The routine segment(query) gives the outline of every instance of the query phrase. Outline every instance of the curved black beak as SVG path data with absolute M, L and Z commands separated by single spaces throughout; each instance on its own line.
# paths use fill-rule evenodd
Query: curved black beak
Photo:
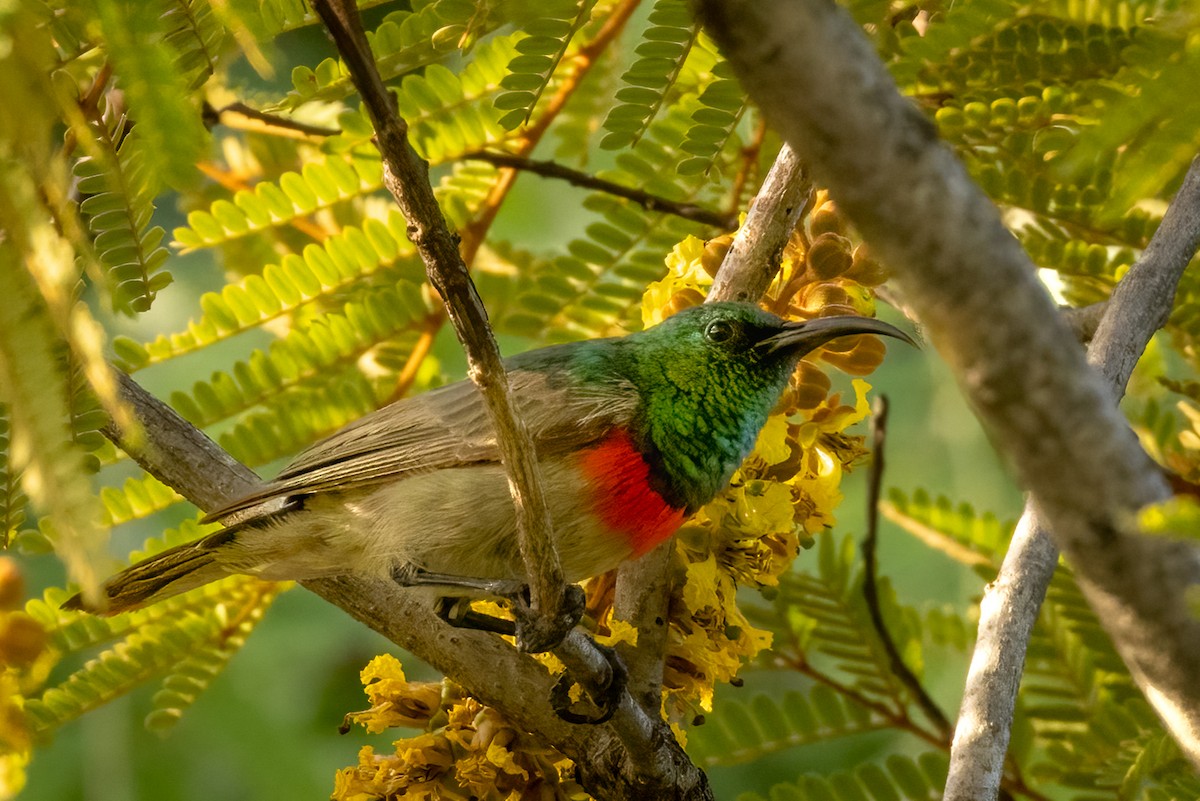
M 856 316 L 835 316 L 802 321 L 789 321 L 784 323 L 780 331 L 759 342 L 756 347 L 769 354 L 781 350 L 791 350 L 802 356 L 835 339 L 850 335 L 865 334 L 875 334 L 899 339 L 915 347 L 920 347 L 913 338 L 897 327 L 876 319 Z

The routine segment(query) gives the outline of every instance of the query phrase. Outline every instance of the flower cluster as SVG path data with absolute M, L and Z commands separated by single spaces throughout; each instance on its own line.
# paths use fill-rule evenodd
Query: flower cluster
M 372 707 L 347 716 L 347 724 L 356 723 L 375 733 L 397 725 L 425 729 L 417 736 L 396 740 L 393 754 L 379 754 L 370 745 L 360 749 L 357 765 L 338 771 L 332 798 L 336 801 L 403 798 L 415 801 L 456 801 L 470 799 L 494 801 L 587 799 L 587 795 L 574 780 L 573 762 L 510 725 L 497 711 L 478 702 L 448 680 L 437 683 L 408 681 L 398 660 L 388 654 L 374 658 L 360 674 Z

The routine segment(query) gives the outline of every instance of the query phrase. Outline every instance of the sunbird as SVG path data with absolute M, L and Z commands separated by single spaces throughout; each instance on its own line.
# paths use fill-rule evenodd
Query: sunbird
M 552 537 L 566 579 L 573 583 L 609 570 L 656 547 L 723 489 L 749 452 L 802 357 L 837 337 L 875 333 L 915 344 L 901 329 L 871 318 L 843 315 L 793 323 L 748 303 L 716 302 L 685 309 L 655 326 L 625 336 L 548 346 L 508 358 L 505 364 L 516 405 L 533 438 L 552 521 Z M 353 422 L 304 451 L 273 480 L 205 517 L 226 527 L 196 541 L 177 546 L 125 569 L 102 585 L 106 601 L 94 611 L 114 614 L 148 605 L 235 573 L 271 580 L 301 580 L 352 574 L 377 575 L 411 585 L 423 573 L 453 585 L 453 578 L 521 582 L 525 576 L 506 473 L 480 391 L 465 379 L 388 405 Z M 80 594 L 63 607 L 85 608 Z

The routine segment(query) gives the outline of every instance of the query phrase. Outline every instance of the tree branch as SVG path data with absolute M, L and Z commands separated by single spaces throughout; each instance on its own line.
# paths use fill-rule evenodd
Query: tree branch
M 486 312 L 458 248 L 458 237 L 449 231 L 430 185 L 427 163 L 416 154 L 407 139 L 407 123 L 401 119 L 371 55 L 355 3 L 344 0 L 314 0 L 313 6 L 329 31 L 373 122 L 383 163 L 384 184 L 395 198 L 408 223 L 408 234 L 424 262 L 429 280 L 441 295 L 451 322 L 466 353 L 470 378 L 482 392 L 508 475 L 516 516 L 518 539 L 529 582 L 534 617 L 519 646 L 541 651 L 557 643 L 574 622 L 570 618 L 562 569 L 551 535 L 552 527 L 533 442 L 515 406 L 498 348 L 486 318 Z
M 885 461 L 885 448 L 889 405 L 885 395 L 877 395 L 871 422 L 873 443 L 872 452 L 873 459 L 868 479 L 867 531 L 861 546 L 864 559 L 864 571 L 863 592 L 872 624 L 887 654 L 892 672 L 908 690 L 929 721 L 933 724 L 945 741 L 949 740 L 953 728 L 948 719 L 904 660 L 885 622 L 878 592 L 877 577 L 877 554 L 879 507 Z
M 900 94 L 858 25 L 832 0 L 696 0 L 709 30 L 718 41 L 747 90 L 894 273 L 934 345 L 945 358 L 997 446 L 1046 517 L 1057 542 L 1073 563 L 1083 592 L 1107 628 L 1137 682 L 1189 758 L 1200 764 L 1200 625 L 1186 606 L 1185 592 L 1200 581 L 1200 555 L 1193 544 L 1138 535 L 1132 528 L 1137 510 L 1168 497 L 1169 490 L 1116 408 L 1112 392 L 1090 367 L 1014 236 L 950 150 L 938 141 L 933 124 Z
M 627 187 L 563 165 L 550 160 L 537 160 L 515 154 L 486 151 L 474 151 L 461 156 L 461 160 L 474 160 L 487 162 L 498 167 L 511 168 L 549 178 L 559 179 L 578 187 L 591 189 L 630 200 L 650 211 L 662 212 L 725 230 L 731 230 L 737 227 L 737 215 L 727 215 L 690 203 L 677 202 L 635 188 Z
M 951 757 L 951 764 L 945 795 L 946 801 L 967 801 L 994 798 L 999 787 L 1028 642 L 1058 560 L 1058 551 L 1036 505 L 1030 502 L 1023 513 L 997 579 L 987 588 L 981 605 L 978 638 L 968 675 Z M 1131 267 L 1106 303 L 1091 306 L 1102 311 L 1088 350 L 1088 361 L 1105 375 L 1115 396 L 1121 397 L 1139 355 L 1170 313 L 1178 281 L 1200 243 L 1200 159 L 1193 161 L 1182 186 L 1140 259 Z
M 757 302 L 766 291 L 779 269 L 783 250 L 806 209 L 812 187 L 800 158 L 789 144 L 784 143 L 779 153 L 719 269 L 707 298 L 708 302 L 729 300 Z

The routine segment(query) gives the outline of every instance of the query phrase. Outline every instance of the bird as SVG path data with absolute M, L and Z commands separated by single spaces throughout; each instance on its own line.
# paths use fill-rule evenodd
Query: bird
M 901 329 L 872 318 L 842 315 L 790 322 L 747 302 L 712 302 L 683 310 L 644 330 L 623 336 L 552 345 L 513 356 L 504 362 L 515 404 L 533 438 L 552 523 L 552 537 L 566 581 L 575 582 L 603 573 L 656 547 L 723 489 L 748 455 L 801 358 L 836 338 L 873 333 L 916 344 Z M 267 580 L 302 580 L 353 574 L 387 577 L 406 585 L 426 583 L 482 589 L 525 579 L 508 479 L 480 391 L 465 379 L 385 406 L 351 423 L 299 454 L 276 478 L 204 517 L 225 527 L 198 540 L 168 549 L 122 571 L 103 583 L 98 606 L 75 594 L 63 607 L 111 615 L 146 606 L 232 574 L 248 574 Z

